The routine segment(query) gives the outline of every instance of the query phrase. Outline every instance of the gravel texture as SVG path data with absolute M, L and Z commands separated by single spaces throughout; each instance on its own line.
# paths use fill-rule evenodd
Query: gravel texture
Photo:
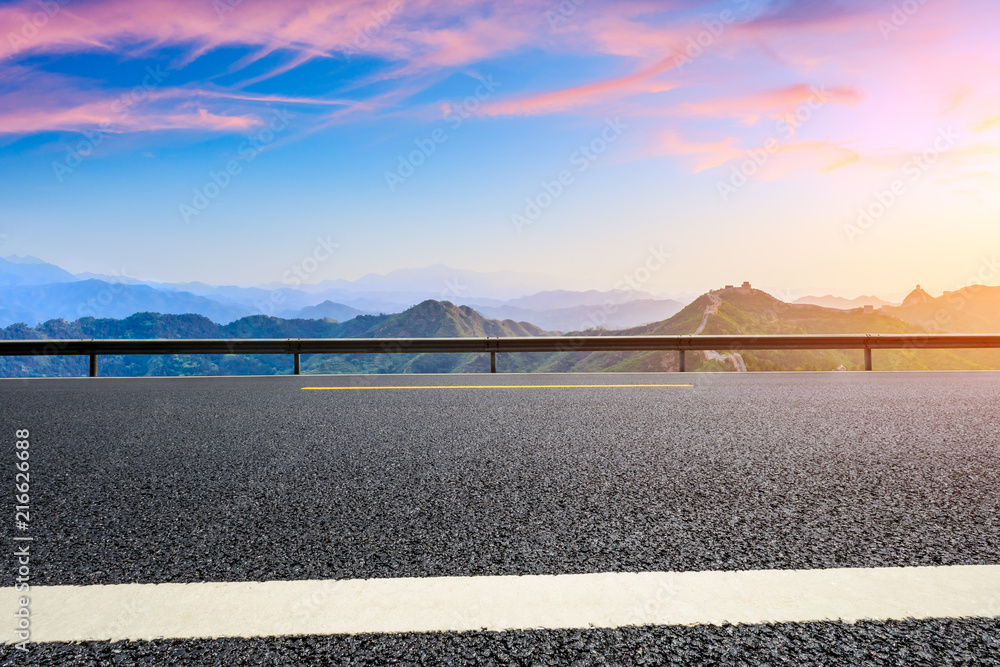
M 1000 400 L 1000 373 L 833 373 L 829 374 L 465 376 L 131 379 L 0 381 L 0 425 L 7 434 L 2 448 L 13 462 L 14 429 L 31 430 L 32 581 L 34 585 L 269 580 L 625 571 L 852 567 L 1000 563 L 1000 452 L 996 413 Z M 61 665 L 440 664 L 931 665 L 1000 664 L 1000 619 L 635 628 L 603 630 L 410 634 L 33 645 L 28 655 L 0 645 L 2 664 Z M 302 391 L 301 386 L 357 384 L 484 384 L 693 382 L 692 388 Z
M 765 665 L 826 666 L 900 665 L 910 667 L 956 665 L 1000 665 L 1000 619 L 965 619 L 846 624 L 831 622 L 750 626 L 643 627 L 553 631 L 448 633 L 197 640 L 161 640 L 150 642 L 98 642 L 32 645 L 27 655 L 0 646 L 0 659 L 11 665 L 223 665 L 509 665 L 648 665 L 761 666 Z
M 0 423 L 11 462 L 15 428 L 31 430 L 33 584 L 45 585 L 681 570 L 815 568 L 1000 563 L 1000 449 L 996 415 L 1000 397 L 1000 373 L 553 375 L 125 379 L 0 381 Z M 299 387 L 326 384 L 475 384 L 492 381 L 506 383 L 619 383 L 694 382 L 693 388 L 656 388 L 303 391 Z

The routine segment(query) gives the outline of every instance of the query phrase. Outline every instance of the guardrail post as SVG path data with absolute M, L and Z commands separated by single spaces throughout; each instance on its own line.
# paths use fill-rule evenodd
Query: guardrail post
M 866 347 L 864 351 L 865 363 L 865 371 L 873 371 L 872 352 L 871 348 Z
M 685 351 L 682 349 L 678 350 L 679 368 L 679 372 L 686 372 L 686 360 Z
M 496 373 L 497 371 L 496 352 L 492 350 L 490 354 L 491 362 L 491 373 Z
M 89 377 L 98 377 L 98 355 L 94 353 L 89 355 Z
M 300 353 L 294 353 L 294 375 L 300 375 Z

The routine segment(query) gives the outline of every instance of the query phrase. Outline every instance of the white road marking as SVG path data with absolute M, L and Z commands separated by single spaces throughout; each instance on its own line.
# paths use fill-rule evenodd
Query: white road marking
M 753 624 L 828 620 L 989 617 L 1000 616 L 1000 565 L 901 568 L 678 572 L 376 579 L 366 580 L 112 585 L 31 587 L 31 642 L 173 638 L 235 637 L 559 628 L 615 627 L 635 625 Z M 5 587 L 0 594 L 0 618 L 11 620 L 22 594 Z M 4 642 L 13 643 L 13 632 L 3 632 Z

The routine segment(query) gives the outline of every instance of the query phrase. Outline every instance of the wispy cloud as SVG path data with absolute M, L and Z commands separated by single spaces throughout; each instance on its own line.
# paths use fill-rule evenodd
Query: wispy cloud
M 877 26 L 888 10 L 860 0 L 701 3 L 693 0 L 591 0 L 576 5 L 571 17 L 554 27 L 545 16 L 559 5 L 549 0 L 459 0 L 450 4 L 425 0 L 285 0 L 278 2 L 179 0 L 98 0 L 68 4 L 27 33 L 23 18 L 39 11 L 33 0 L 0 6 L 0 35 L 17 35 L 17 39 L 0 39 L 0 132 L 9 135 L 78 130 L 111 124 L 115 133 L 189 129 L 194 132 L 242 132 L 257 125 L 275 104 L 301 107 L 300 125 L 282 141 L 365 117 L 408 115 L 417 119 L 449 102 L 448 93 L 429 93 L 449 77 L 499 65 L 511 71 L 552 56 L 574 62 L 573 76 L 543 76 L 511 83 L 479 109 L 479 115 L 496 118 L 620 113 L 643 123 L 633 134 L 647 133 L 649 149 L 680 158 L 699 171 L 723 164 L 760 140 L 761 120 L 785 120 L 820 93 L 824 120 L 788 137 L 773 162 L 809 162 L 821 171 L 920 142 L 927 126 L 941 123 L 927 108 L 975 134 L 990 135 L 1000 124 L 993 107 L 1000 96 L 981 92 L 991 85 L 983 68 L 1000 67 L 991 34 L 963 36 L 961 63 L 936 61 L 933 46 L 954 38 L 957 25 L 967 25 L 986 4 L 973 0 L 961 10 L 927 3 L 887 43 Z M 131 85 L 46 70 L 46 62 L 82 53 L 106 54 L 120 60 L 159 58 L 173 75 L 121 114 L 121 97 Z M 678 69 L 678 57 L 695 39 L 705 43 L 696 65 Z M 207 74 L 188 76 L 210 52 L 228 58 Z M 321 70 L 329 63 L 328 91 L 301 73 Z M 726 8 L 736 17 L 722 28 L 707 28 Z M 929 101 L 918 109 L 914 89 Z M 962 79 L 977 67 L 976 82 Z
M 838 103 L 855 104 L 862 99 L 862 93 L 852 87 L 842 86 L 830 88 L 802 83 L 790 86 L 762 91 L 744 95 L 716 97 L 680 105 L 676 111 L 684 114 L 703 117 L 732 118 L 747 126 L 756 124 L 761 118 L 780 119 L 793 116 L 800 106 L 813 101 L 817 104 Z
M 664 92 L 674 87 L 670 82 L 656 82 L 656 77 L 675 66 L 674 57 L 668 57 L 653 65 L 633 74 L 554 91 L 524 96 L 502 101 L 484 106 L 482 113 L 488 116 L 521 115 L 532 115 L 565 111 L 583 105 L 599 103 L 605 104 L 609 101 L 620 97 L 638 93 Z
M 739 139 L 735 137 L 727 137 L 718 141 L 699 141 L 682 138 L 676 130 L 667 130 L 660 134 L 659 141 L 652 149 L 658 154 L 681 156 L 689 159 L 695 172 L 700 172 L 707 169 L 719 166 L 745 153 L 738 145 Z

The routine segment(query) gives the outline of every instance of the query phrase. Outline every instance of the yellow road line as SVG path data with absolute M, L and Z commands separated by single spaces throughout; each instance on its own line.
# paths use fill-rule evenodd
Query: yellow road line
M 428 385 L 406 386 L 348 386 L 314 387 L 303 387 L 302 390 L 366 390 L 389 389 L 513 389 L 550 388 L 599 388 L 603 387 L 624 388 L 671 387 L 694 387 L 690 384 L 561 384 L 559 385 Z

